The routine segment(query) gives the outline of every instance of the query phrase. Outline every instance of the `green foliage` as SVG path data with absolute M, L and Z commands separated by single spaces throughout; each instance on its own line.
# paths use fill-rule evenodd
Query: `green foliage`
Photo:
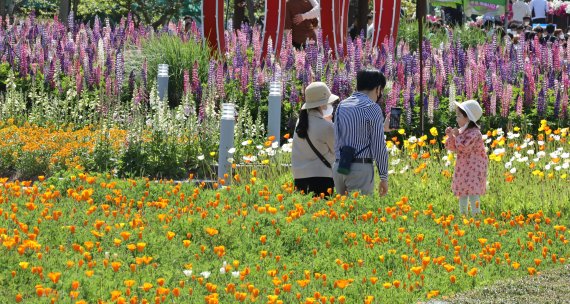
M 185 42 L 179 37 L 167 34 L 161 34 L 142 42 L 142 52 L 132 51 L 127 51 L 125 58 L 125 71 L 140 70 L 145 58 L 147 60 L 148 68 L 148 80 L 154 80 L 157 76 L 158 64 L 169 64 L 169 79 L 168 98 L 171 106 L 179 105 L 182 98 L 184 70 L 192 71 L 194 65 L 197 61 L 199 68 L 199 76 L 202 83 L 206 82 L 208 75 L 208 71 L 210 56 L 210 50 L 200 41 L 190 40 Z

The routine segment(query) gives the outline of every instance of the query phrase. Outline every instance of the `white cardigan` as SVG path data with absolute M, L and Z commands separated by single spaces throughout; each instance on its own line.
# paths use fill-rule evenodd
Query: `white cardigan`
M 292 167 L 293 177 L 296 179 L 315 177 L 332 177 L 332 169 L 328 168 L 319 158 L 311 148 L 306 139 L 299 138 L 296 131 L 293 138 L 292 151 Z M 308 116 L 309 120 L 308 136 L 315 147 L 329 162 L 331 166 L 335 163 L 334 142 L 334 132 L 333 123 L 324 119 L 319 112 L 309 110 Z

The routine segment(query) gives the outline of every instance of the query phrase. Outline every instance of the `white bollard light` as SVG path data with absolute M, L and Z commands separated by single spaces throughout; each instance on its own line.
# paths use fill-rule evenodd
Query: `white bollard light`
M 270 90 L 268 100 L 268 136 L 274 136 L 276 142 L 280 143 L 281 114 L 282 94 L 282 85 L 280 81 L 274 81 L 270 83 Z
M 157 90 L 158 96 L 160 100 L 165 100 L 168 96 L 168 88 L 169 76 L 168 72 L 169 68 L 168 64 L 159 64 L 158 66 L 157 81 Z
M 230 153 L 228 151 L 233 148 L 234 140 L 235 114 L 235 104 L 229 103 L 222 104 L 222 109 L 220 125 L 220 142 L 218 154 L 218 178 L 223 179 L 229 168 L 231 164 L 228 162 L 228 158 L 231 157 Z M 229 177 L 226 181 L 227 185 L 232 180 Z

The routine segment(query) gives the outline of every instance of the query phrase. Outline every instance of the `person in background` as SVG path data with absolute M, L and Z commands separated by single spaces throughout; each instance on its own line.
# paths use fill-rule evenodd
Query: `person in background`
M 333 123 L 330 121 L 333 110 L 332 104 L 340 97 L 332 94 L 326 84 L 321 82 L 313 82 L 305 89 L 305 102 L 302 107 L 295 129 L 292 146 L 292 169 L 294 180 L 294 184 L 296 189 L 307 194 L 312 192 L 314 196 L 320 196 L 322 192 L 326 196 L 332 193 L 334 186 L 333 176 L 331 167 L 335 160 L 334 149 L 334 134 Z
M 320 7 L 317 0 L 287 0 L 286 10 L 285 25 L 286 35 L 290 30 L 292 33 L 293 46 L 298 49 L 305 47 L 307 40 L 311 40 L 316 41 L 317 38 L 315 30 L 318 26 L 318 19 L 320 15 Z
M 512 6 L 512 10 L 513 14 L 512 21 L 513 21 L 519 24 L 523 24 L 523 18 L 527 17 L 531 17 L 531 12 L 530 8 L 528 4 L 521 0 L 517 0 Z
M 553 37 L 554 39 L 550 42 L 555 43 L 553 42 L 558 41 L 560 43 L 561 43 L 565 41 L 565 37 L 563 31 L 560 29 L 556 29 L 554 32 Z
M 532 14 L 535 14 L 532 18 L 532 22 L 535 23 L 542 24 L 546 23 L 546 16 L 548 12 L 549 8 L 548 2 L 545 0 L 532 0 L 529 6 L 531 10 Z
M 546 27 L 546 31 L 545 42 L 550 42 L 552 43 L 556 41 L 555 31 L 556 27 L 555 28 L 554 24 L 548 24 Z
M 372 39 L 374 31 L 373 15 L 372 13 L 367 16 L 367 32 L 366 39 L 368 40 Z
M 523 26 L 527 28 L 532 26 L 532 20 L 530 16 L 528 17 L 523 17 Z

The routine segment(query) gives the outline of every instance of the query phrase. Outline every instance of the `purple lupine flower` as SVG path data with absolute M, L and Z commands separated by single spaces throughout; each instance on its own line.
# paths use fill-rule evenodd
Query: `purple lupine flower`
M 556 80 L 555 88 L 555 92 L 556 98 L 554 106 L 554 117 L 559 117 L 560 106 L 561 102 L 561 93 L 560 91 L 558 82 Z
M 293 105 L 296 105 L 299 101 L 299 96 L 298 91 L 294 82 L 291 86 L 289 102 Z
M 223 100 L 225 99 L 225 95 L 224 76 L 224 69 L 223 65 L 218 65 L 218 67 L 216 73 L 216 85 L 218 94 L 222 101 Z
M 189 71 L 186 68 L 183 73 L 183 92 L 185 96 L 191 92 L 191 88 Z
M 501 116 L 504 117 L 508 117 L 508 116 L 510 109 L 510 105 L 512 98 L 512 87 L 509 83 L 504 89 L 504 92 L 501 109 Z
M 537 112 L 540 117 L 544 117 L 545 112 L 546 108 L 545 90 L 545 86 L 543 86 L 540 90 L 538 95 L 537 106 Z
M 354 51 L 354 68 L 356 72 L 360 71 L 362 68 L 362 39 L 358 38 L 356 41 Z M 387 77 L 389 76 L 387 75 L 386 75 Z
M 68 19 L 68 27 L 70 32 L 73 33 L 74 33 L 75 23 L 74 13 L 72 10 L 69 14 Z
M 563 119 L 567 119 L 568 117 L 568 89 L 567 87 L 563 87 L 561 101 L 561 110 L 559 114 L 559 118 Z

